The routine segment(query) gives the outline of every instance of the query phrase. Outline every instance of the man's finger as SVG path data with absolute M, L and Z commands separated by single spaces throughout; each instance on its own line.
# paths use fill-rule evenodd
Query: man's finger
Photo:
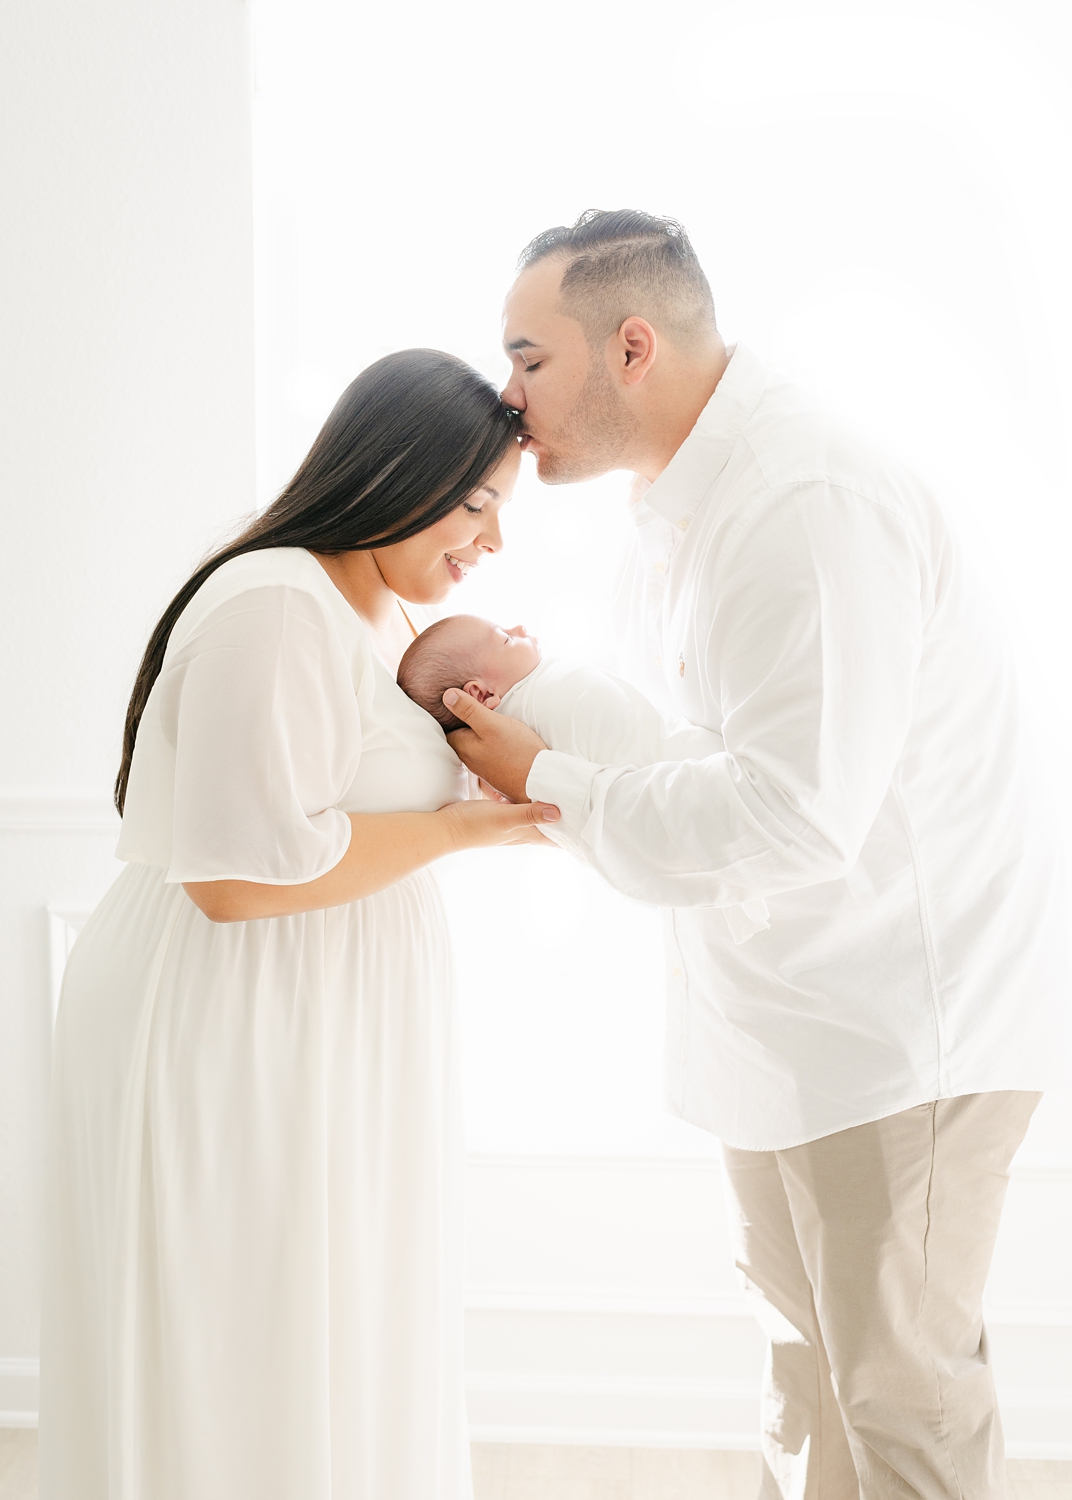
M 494 721 L 493 711 L 488 709 L 469 694 L 451 687 L 444 692 L 442 701 L 447 708 L 479 735 L 486 730 L 487 726 Z

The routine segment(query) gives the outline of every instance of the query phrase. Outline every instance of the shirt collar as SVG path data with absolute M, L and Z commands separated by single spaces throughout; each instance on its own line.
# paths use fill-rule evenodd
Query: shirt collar
M 691 432 L 663 472 L 643 494 L 644 505 L 684 530 L 725 465 L 744 427 L 757 405 L 769 378 L 767 370 L 761 360 L 742 345 L 738 343 L 719 382 Z

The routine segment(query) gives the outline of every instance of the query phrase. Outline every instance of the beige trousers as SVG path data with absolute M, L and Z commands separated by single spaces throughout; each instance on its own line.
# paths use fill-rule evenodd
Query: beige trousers
M 1023 1092 L 995 1092 L 943 1099 L 789 1149 L 764 1153 L 723 1147 L 735 1257 L 752 1307 L 770 1342 L 763 1388 L 763 1500 L 988 1500 L 1006 1495 L 1003 1443 L 980 1304 L 1007 1186 L 1009 1166 L 1041 1095 Z

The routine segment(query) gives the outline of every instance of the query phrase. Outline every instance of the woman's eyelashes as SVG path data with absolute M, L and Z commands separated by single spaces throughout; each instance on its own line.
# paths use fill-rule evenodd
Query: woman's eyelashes
M 472 506 L 468 501 L 463 501 L 462 504 L 464 510 L 470 514 L 475 515 L 481 515 L 483 511 L 483 506 Z

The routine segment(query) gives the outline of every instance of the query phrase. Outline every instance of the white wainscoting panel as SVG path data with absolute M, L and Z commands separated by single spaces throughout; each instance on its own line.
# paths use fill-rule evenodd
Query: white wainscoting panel
M 483 1157 L 470 1157 L 468 1184 L 467 1382 L 470 1420 L 475 1441 L 638 1446 L 745 1448 L 758 1446 L 759 1389 L 765 1344 L 737 1289 L 722 1204 L 721 1170 L 717 1160 Z M 1068 1268 L 1072 1258 L 1072 1173 L 1062 1168 L 1016 1170 L 987 1295 L 987 1315 L 1009 1453 L 1015 1457 L 1072 1458 L 1072 1306 L 1068 1301 Z
M 73 944 L 91 913 L 88 909 L 65 909 L 49 906 L 47 912 L 49 928 L 49 978 L 52 1022 L 54 1027 L 64 972 Z

